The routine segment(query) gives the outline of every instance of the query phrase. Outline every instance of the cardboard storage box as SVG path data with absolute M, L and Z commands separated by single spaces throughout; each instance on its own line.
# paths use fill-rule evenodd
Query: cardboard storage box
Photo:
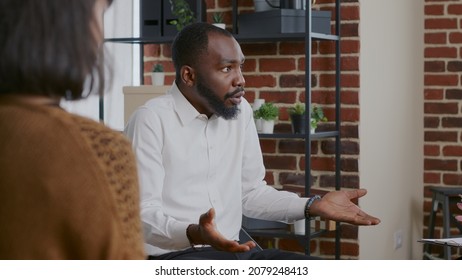
M 139 107 L 143 105 L 149 100 L 158 96 L 164 95 L 170 88 L 170 86 L 160 86 L 144 85 L 139 86 L 123 86 L 124 102 L 124 123 L 127 123 L 130 117 L 135 110 Z
M 238 19 L 239 34 L 267 34 L 290 33 L 305 33 L 305 10 L 295 9 L 279 9 L 269 11 L 241 14 Z M 331 11 L 322 11 L 312 10 L 312 32 L 327 34 L 331 34 Z

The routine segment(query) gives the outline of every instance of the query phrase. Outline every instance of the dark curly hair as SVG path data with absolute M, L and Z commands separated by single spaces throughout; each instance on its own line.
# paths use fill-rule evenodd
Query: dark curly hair
M 21 94 L 34 94 L 71 99 L 79 99 L 96 90 L 101 93 L 104 87 L 102 45 L 94 35 L 95 15 L 94 8 L 97 0 L 0 0 L 0 94 L 10 93 Z M 112 4 L 112 0 L 108 0 L 108 4 Z

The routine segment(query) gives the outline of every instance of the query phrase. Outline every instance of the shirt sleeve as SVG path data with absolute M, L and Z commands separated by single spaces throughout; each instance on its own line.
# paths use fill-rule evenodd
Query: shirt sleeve
M 251 109 L 249 106 L 249 113 L 245 114 L 247 119 L 245 130 L 245 144 L 242 167 L 243 214 L 248 217 L 272 221 L 291 222 L 304 218 L 304 208 L 308 198 L 300 198 L 297 194 L 286 191 L 280 191 L 271 186 L 268 186 L 264 178 L 266 173 L 259 140 Z
M 165 171 L 163 166 L 162 151 L 165 129 L 162 125 L 159 117 L 155 112 L 145 107 L 140 107 L 134 114 L 129 121 L 125 129 L 125 133 L 131 141 L 137 160 L 140 184 L 141 210 L 141 217 L 145 242 L 157 247 L 167 249 L 182 249 L 189 246 L 189 242 L 186 236 L 186 229 L 189 223 L 181 222 L 165 214 L 162 209 L 163 207 L 162 195 L 164 184 Z

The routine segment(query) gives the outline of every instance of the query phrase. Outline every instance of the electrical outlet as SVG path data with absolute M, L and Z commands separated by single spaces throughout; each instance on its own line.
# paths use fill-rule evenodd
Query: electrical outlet
M 402 230 L 400 229 L 396 231 L 395 230 L 394 237 L 394 248 L 395 250 L 401 248 L 403 244 L 403 237 Z

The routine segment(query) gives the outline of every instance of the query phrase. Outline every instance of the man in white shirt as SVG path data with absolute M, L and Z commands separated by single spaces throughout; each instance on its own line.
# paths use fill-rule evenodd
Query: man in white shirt
M 322 197 L 300 198 L 294 193 L 276 190 L 264 182 L 265 170 L 251 106 L 243 97 L 245 81 L 241 71 L 244 56 L 238 43 L 229 32 L 205 23 L 195 23 L 184 28 L 177 36 L 172 46 L 172 56 L 176 71 L 176 80 L 166 95 L 151 100 L 136 110 L 125 128 L 126 135 L 131 139 L 137 157 L 141 189 L 141 213 L 144 229 L 146 252 L 154 259 L 288 259 L 303 258 L 307 256 L 276 251 L 255 250 L 255 242 L 238 242 L 243 215 L 268 220 L 289 222 L 317 215 L 333 220 L 360 225 L 377 225 L 380 220 L 363 212 L 351 201 L 366 194 L 366 190 L 334 191 Z

